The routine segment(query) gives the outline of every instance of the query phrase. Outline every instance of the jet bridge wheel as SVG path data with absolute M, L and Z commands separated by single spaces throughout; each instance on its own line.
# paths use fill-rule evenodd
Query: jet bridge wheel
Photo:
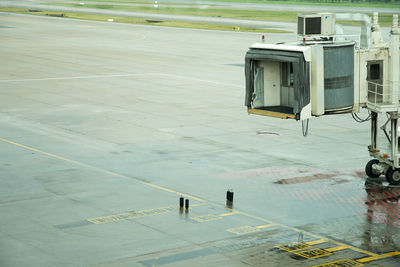
M 386 178 L 388 182 L 392 185 L 399 185 L 400 183 L 400 169 L 394 169 L 391 167 L 389 167 L 386 173 Z
M 377 173 L 375 169 L 374 170 L 373 165 L 378 164 L 379 164 L 379 160 L 375 159 L 371 160 L 366 164 L 365 171 L 367 175 L 368 176 L 372 178 L 376 178 L 380 176 L 381 173 Z

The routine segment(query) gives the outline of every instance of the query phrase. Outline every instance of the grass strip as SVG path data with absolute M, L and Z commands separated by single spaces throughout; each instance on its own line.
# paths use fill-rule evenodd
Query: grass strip
M 108 21 L 112 18 L 113 22 L 122 23 L 127 23 L 145 25 L 161 26 L 172 27 L 187 28 L 202 29 L 213 30 L 232 31 L 249 32 L 272 33 L 291 33 L 286 31 L 271 29 L 265 29 L 249 27 L 236 27 L 227 25 L 199 23 L 190 22 L 172 21 L 154 20 L 138 18 L 115 16 L 92 14 L 69 12 L 62 12 L 20 8 L 0 7 L 0 12 L 9 12 L 14 13 L 36 15 L 43 16 L 62 17 L 67 18 L 87 20 L 102 21 Z
M 340 2 L 332 0 L 274 0 L 206 0 L 207 2 L 214 3 L 214 5 L 218 5 L 218 2 L 233 3 L 252 3 L 270 5 L 278 4 L 283 5 L 300 5 L 323 6 L 330 6 L 353 7 L 361 7 L 384 8 L 400 8 L 400 2 L 393 2 L 389 3 L 385 2 L 366 2 L 351 0 L 341 0 Z M 137 0 L 88 0 L 84 1 L 81 1 L 86 3 L 91 2 L 98 2 L 121 3 L 141 3 L 143 4 L 154 3 L 154 0 L 143 1 Z M 158 4 L 167 5 L 199 5 L 199 4 L 187 2 L 188 3 L 180 2 L 182 3 L 165 2 L 165 4 L 162 0 L 158 0 Z M 201 5 L 209 5 L 209 3 Z
M 353 7 L 361 7 L 384 8 L 400 8 L 400 3 L 396 3 L 374 2 L 360 2 L 362 1 L 357 2 L 350 0 L 341 0 L 340 1 L 329 0 L 284 0 L 280 1 L 266 0 L 205 0 L 211 2 L 221 2 L 242 3 L 246 3 L 269 4 L 292 5 L 301 5 L 320 6 Z M 108 0 L 101 0 L 106 1 Z M 120 1 L 122 0 L 115 0 Z
M 94 0 L 86 0 L 82 1 L 83 4 L 98 3 L 104 3 L 104 5 L 110 5 L 114 4 L 119 5 L 117 4 L 127 5 L 131 4 L 136 5 L 141 5 L 139 4 L 146 5 L 154 5 L 156 1 L 160 4 L 168 6 L 195 6 L 200 7 L 205 6 L 205 4 L 186 2 L 188 3 L 182 2 L 181 3 L 175 2 L 177 3 L 171 2 L 164 2 L 163 0 L 153 0 L 145 1 L 147 0 L 142 1 L 132 0 L 98 0 L 100 1 Z M 43 4 L 53 5 L 57 3 L 55 3 L 50 1 L 46 2 L 43 2 Z M 71 1 L 66 0 L 64 3 L 75 3 L 77 2 L 73 0 Z M 217 3 L 214 5 L 218 5 Z M 210 3 L 213 5 L 215 4 Z
M 204 9 L 198 8 L 183 8 L 164 6 L 161 5 L 157 8 L 150 6 L 130 6 L 112 5 L 90 4 L 83 5 L 71 3 L 57 3 L 53 5 L 58 5 L 72 7 L 87 8 L 108 9 L 106 10 L 126 11 L 159 14 L 185 15 L 196 16 L 217 17 L 243 19 L 261 20 L 272 21 L 282 21 L 293 22 L 297 21 L 297 16 L 298 12 L 290 11 L 278 11 L 256 10 L 223 9 L 218 9 L 208 8 Z
M 289 11 L 278 11 L 256 10 L 223 9 L 217 9 L 209 8 L 205 9 L 195 8 L 183 8 L 164 6 L 160 6 L 156 8 L 148 6 L 131 6 L 111 5 L 91 4 L 79 5 L 81 4 L 62 3 L 58 3 L 58 5 L 86 8 L 93 8 L 123 11 L 127 11 L 148 13 L 161 14 L 184 15 L 199 16 L 214 17 L 229 18 L 274 21 L 297 22 L 297 16 L 299 12 Z M 379 14 L 379 21 L 381 27 L 388 27 L 392 26 L 392 14 Z M 346 21 L 341 23 L 349 25 L 359 25 L 359 22 L 350 22 Z

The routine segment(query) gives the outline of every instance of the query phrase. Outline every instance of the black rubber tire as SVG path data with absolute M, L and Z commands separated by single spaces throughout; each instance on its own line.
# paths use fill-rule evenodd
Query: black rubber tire
M 400 169 L 394 169 L 391 167 L 390 166 L 386 173 L 386 178 L 388 182 L 392 185 L 399 185 L 400 183 Z
M 372 178 L 377 178 L 381 175 L 379 174 L 374 173 L 373 169 L 372 168 L 373 165 L 379 163 L 379 160 L 375 159 L 374 159 L 372 160 L 371 160 L 367 163 L 365 168 L 365 172 L 367 175 L 368 176 Z

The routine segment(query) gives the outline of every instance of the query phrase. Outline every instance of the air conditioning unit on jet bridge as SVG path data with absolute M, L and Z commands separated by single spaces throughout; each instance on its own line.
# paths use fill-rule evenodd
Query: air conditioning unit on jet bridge
M 335 15 L 328 13 L 323 13 L 319 14 L 298 14 L 298 35 L 305 36 L 316 35 L 329 36 L 335 34 Z

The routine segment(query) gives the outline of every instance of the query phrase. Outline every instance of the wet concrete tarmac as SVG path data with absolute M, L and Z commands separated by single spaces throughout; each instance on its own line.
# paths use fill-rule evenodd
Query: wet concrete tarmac
M 369 125 L 355 123 L 350 115 L 328 116 L 311 120 L 309 138 L 301 136 L 301 125 L 296 122 L 256 116 L 248 116 L 243 105 L 244 93 L 243 59 L 248 46 L 260 38 L 259 34 L 166 28 L 13 15 L 0 13 L 0 49 L 3 55 L 0 71 L 0 266 L 304 266 L 398 266 L 400 262 L 400 188 L 387 185 L 383 180 L 367 181 L 363 169 L 368 159 Z M 267 35 L 268 42 L 291 40 L 290 35 Z M 189 209 L 179 209 L 179 197 L 189 200 Z M 234 191 L 233 203 L 226 203 L 226 192 L 229 188 Z

